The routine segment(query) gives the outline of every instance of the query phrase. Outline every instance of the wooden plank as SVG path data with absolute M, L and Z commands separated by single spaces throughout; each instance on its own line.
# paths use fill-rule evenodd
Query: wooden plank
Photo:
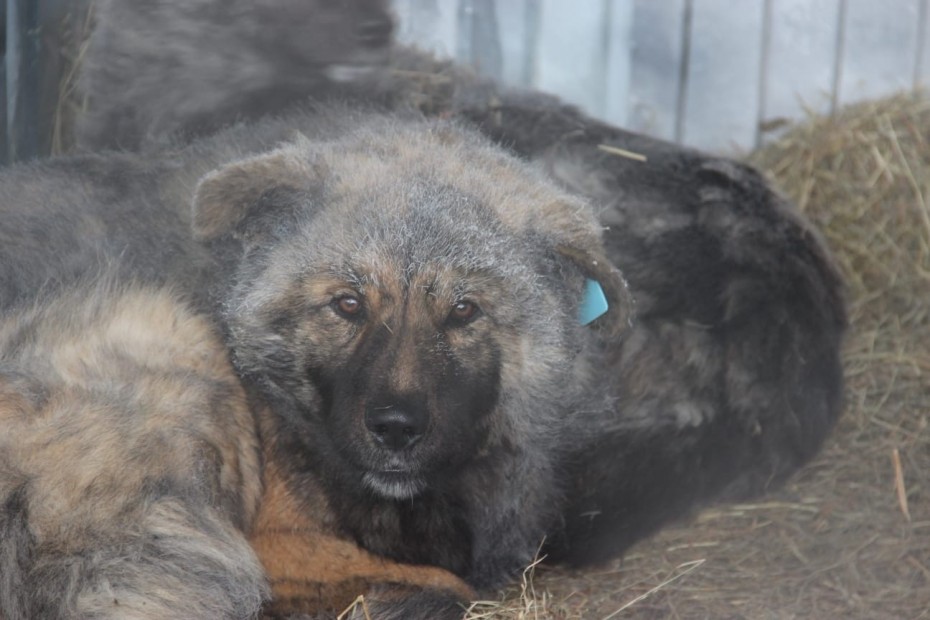
M 603 116 L 605 112 L 605 77 L 607 61 L 605 37 L 605 26 L 609 12 L 607 5 L 611 0 L 580 0 L 570 3 L 559 0 L 542 0 L 536 69 L 533 82 L 534 86 L 542 90 L 562 95 L 565 99 L 578 105 L 587 112 L 597 116 Z
M 10 162 L 35 158 L 39 153 L 38 122 L 39 95 L 38 84 L 40 48 L 38 22 L 38 4 L 33 0 L 7 0 L 6 65 L 7 93 L 7 113 L 6 118 L 8 146 L 7 156 Z
M 842 75 L 839 84 L 838 100 L 841 105 L 886 95 L 892 92 L 911 89 L 917 55 L 918 27 L 918 18 L 920 14 L 920 0 L 898 0 L 893 4 L 871 0 L 847 0 L 847 18 Z
M 399 21 L 397 36 L 399 41 L 416 46 L 423 50 L 432 52 L 443 58 L 455 58 L 458 29 L 458 3 L 445 0 L 393 0 L 393 5 Z
M 740 2 L 713 2 L 705 0 L 695 0 L 687 90 L 687 103 L 682 140 L 686 143 L 715 151 L 749 150 L 755 143 L 758 111 L 758 87 L 763 16 L 763 0 L 744 0 Z
M 628 126 L 634 130 L 670 140 L 675 138 L 676 114 L 679 91 L 679 76 L 682 57 L 682 25 L 684 10 L 684 0 L 635 0 L 633 14 L 632 43 Z
M 634 4 L 633 0 L 607 0 L 608 13 L 605 36 L 605 85 L 603 118 L 616 125 L 625 126 L 629 124 L 629 107 L 632 64 Z
M 494 0 L 460 0 L 457 21 L 458 26 L 456 58 L 462 62 L 470 65 L 483 74 L 500 81 L 502 77 L 503 69 L 501 45 Z
M 502 78 L 504 82 L 515 85 L 530 86 L 535 70 L 536 59 L 535 54 L 538 36 L 540 9 L 540 0 L 509 0 L 496 3 L 497 21 L 501 35 L 500 40 L 502 55 Z
M 829 113 L 836 47 L 839 10 L 839 0 L 774 0 L 774 9 L 771 14 L 771 32 L 765 98 L 761 103 L 760 121 L 774 126 L 784 119 L 802 118 L 807 110 L 822 113 Z
M 930 0 L 920 0 L 919 8 L 920 14 L 918 23 L 917 48 L 915 55 L 916 61 L 913 80 L 914 88 L 926 91 L 930 88 Z

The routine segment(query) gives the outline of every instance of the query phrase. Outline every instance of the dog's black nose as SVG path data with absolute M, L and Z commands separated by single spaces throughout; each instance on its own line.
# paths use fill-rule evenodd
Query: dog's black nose
M 365 424 L 377 443 L 393 451 L 399 451 L 409 447 L 416 443 L 423 434 L 426 428 L 426 416 L 415 409 L 394 407 L 370 408 L 365 415 Z
M 356 32 L 360 43 L 364 47 L 372 49 L 384 47 L 390 43 L 394 27 L 393 21 L 389 16 L 385 16 L 368 19 L 358 24 Z

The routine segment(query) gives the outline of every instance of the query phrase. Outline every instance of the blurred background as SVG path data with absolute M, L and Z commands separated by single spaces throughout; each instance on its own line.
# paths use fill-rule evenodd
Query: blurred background
M 761 145 L 789 120 L 802 118 L 807 110 L 827 114 L 846 104 L 922 86 L 930 80 L 930 50 L 927 43 L 928 0 L 612 0 L 393 0 L 399 20 L 399 39 L 479 68 L 481 72 L 510 84 L 533 87 L 560 95 L 593 115 L 634 130 L 718 152 L 740 153 Z M 56 151 L 56 91 L 65 83 L 74 60 L 61 51 L 87 30 L 87 0 L 0 0 L 3 61 L 0 136 L 0 160 L 12 161 Z
M 827 114 L 840 106 L 929 83 L 928 0 L 635 0 L 394 0 L 400 23 L 399 39 L 476 66 L 483 73 L 513 84 L 554 92 L 594 115 L 630 129 L 716 151 L 745 151 L 757 146 L 789 119 L 802 118 L 807 110 Z
M 393 0 L 399 19 L 398 38 L 467 64 L 506 83 L 550 91 L 615 124 L 716 152 L 744 154 L 779 186 L 824 236 L 847 283 L 852 327 L 844 350 L 848 409 L 820 456 L 783 489 L 755 504 L 717 506 L 638 545 L 615 565 L 581 574 L 535 567 L 499 600 L 478 602 L 469 617 L 496 620 L 614 618 L 653 620 L 657 618 L 764 620 L 930 618 L 930 304 L 930 101 L 908 94 L 930 83 L 927 0 Z M 74 44 L 88 33 L 87 0 L 1 0 L 0 161 L 22 160 L 63 149 L 62 125 L 79 55 Z M 811 111 L 822 116 L 797 124 Z

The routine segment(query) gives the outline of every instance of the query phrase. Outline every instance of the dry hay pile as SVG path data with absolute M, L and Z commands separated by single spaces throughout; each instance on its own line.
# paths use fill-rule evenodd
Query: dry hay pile
M 751 156 L 822 230 L 847 279 L 852 327 L 845 349 L 848 409 L 822 454 L 783 490 L 754 504 L 720 506 L 702 513 L 692 523 L 668 530 L 634 549 L 623 561 L 599 571 L 577 574 L 536 568 L 536 577 L 504 595 L 504 601 L 477 605 L 469 618 L 596 618 L 825 619 L 930 618 L 930 326 L 930 101 L 904 95 L 847 109 L 834 118 L 812 119 Z

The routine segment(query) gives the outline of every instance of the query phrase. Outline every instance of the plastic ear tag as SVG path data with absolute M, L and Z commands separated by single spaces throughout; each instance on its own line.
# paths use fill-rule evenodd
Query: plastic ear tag
M 579 323 L 582 325 L 587 325 L 608 311 L 608 304 L 606 296 L 601 285 L 596 281 L 592 279 L 586 279 L 583 298 L 579 312 Z

